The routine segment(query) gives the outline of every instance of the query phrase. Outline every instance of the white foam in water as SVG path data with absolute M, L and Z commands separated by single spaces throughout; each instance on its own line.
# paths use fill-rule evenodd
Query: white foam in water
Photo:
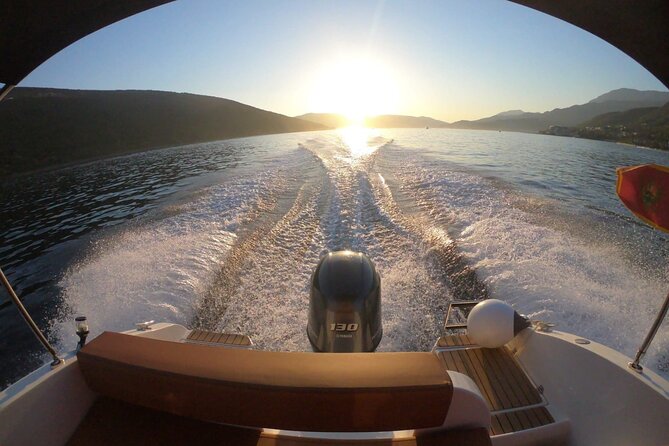
M 587 240 L 563 230 L 541 226 L 528 213 L 513 206 L 516 192 L 496 188 L 494 183 L 479 176 L 450 169 L 442 164 L 435 167 L 415 156 L 399 176 L 432 208 L 436 219 L 445 222 L 461 250 L 486 284 L 492 297 L 503 299 L 531 318 L 557 323 L 559 329 L 595 340 L 631 356 L 636 352 L 660 307 L 667 290 L 667 283 L 656 278 L 640 276 L 637 268 L 628 263 L 619 246 L 609 239 Z M 658 333 L 644 363 L 668 377 L 669 326 Z M 588 223 L 574 219 L 559 228 Z
M 379 350 L 428 350 L 439 334 L 451 294 L 433 267 L 424 233 L 443 233 L 443 239 L 451 238 L 495 298 L 506 300 L 520 312 L 535 318 L 558 323 L 557 328 L 587 337 L 632 356 L 648 330 L 666 292 L 666 283 L 655 277 L 640 276 L 616 243 L 605 238 L 595 241 L 568 232 L 569 224 L 545 225 L 531 213 L 531 206 L 516 207 L 518 200 L 544 200 L 501 187 L 498 183 L 422 157 L 418 151 L 403 151 L 393 179 L 405 195 L 413 197 L 423 211 L 422 219 L 432 227 L 419 234 L 397 207 L 390 188 L 375 166 L 375 159 L 392 164 L 385 156 L 404 149 L 396 146 L 377 151 L 387 140 L 321 133 L 302 143 L 298 162 L 282 172 L 279 163 L 273 169 L 246 173 L 211 188 L 167 218 L 103 236 L 84 260 L 72 266 L 61 281 L 67 321 L 57 325 L 62 343 L 72 347 L 75 342 L 70 315 L 87 314 L 94 335 L 102 330 L 127 330 L 137 321 L 152 319 L 189 324 L 199 296 L 209 288 L 241 238 L 236 235 L 263 211 L 262 202 L 274 200 L 293 186 L 294 201 L 275 215 L 276 219 L 241 256 L 242 266 L 217 328 L 251 335 L 259 348 L 274 350 L 309 350 L 306 334 L 310 274 L 324 250 L 350 248 L 365 251 L 376 264 L 382 279 L 384 337 Z M 664 323 L 644 364 L 656 370 L 668 363 L 669 329 Z M 573 225 L 587 225 L 585 217 L 568 222 Z
M 162 220 L 123 230 L 95 242 L 86 258 L 71 267 L 60 282 L 65 304 L 61 322 L 55 326 L 63 347 L 72 348 L 76 341 L 72 326 L 72 315 L 87 315 L 93 337 L 104 330 L 122 331 L 134 328 L 134 323 L 149 320 L 172 322 L 188 325 L 193 317 L 192 313 L 195 301 L 212 279 L 222 260 L 235 242 L 237 231 L 263 199 L 269 195 L 270 184 L 275 186 L 280 180 L 277 175 L 264 172 L 249 178 L 237 178 L 220 185 L 212 187 L 196 200 L 176 210 L 176 214 Z
M 358 132 L 342 134 L 342 139 L 310 141 L 304 146 L 319 156 L 327 170 L 331 200 L 330 206 L 321 217 L 321 238 L 326 245 L 321 248 L 338 249 L 348 248 L 366 252 L 375 263 L 382 280 L 382 313 L 384 332 L 379 351 L 428 350 L 439 335 L 450 294 L 444 286 L 430 271 L 431 266 L 419 234 L 412 233 L 404 226 L 403 217 L 392 209 L 392 195 L 382 176 L 373 169 L 373 160 L 376 150 L 388 141 L 368 132 Z
M 364 251 L 373 259 L 382 278 L 384 336 L 379 350 L 425 350 L 432 346 L 439 332 L 448 295 L 442 285 L 430 275 L 425 257 L 414 235 L 403 229 L 384 208 L 382 201 L 389 192 L 378 175 L 369 170 L 374 152 L 386 141 L 381 139 L 364 139 L 364 134 L 352 141 L 350 135 L 343 139 L 337 134 L 326 134 L 303 142 L 300 147 L 316 156 L 303 167 L 309 170 L 311 179 L 304 182 L 290 208 L 282 210 L 283 215 L 272 227 L 267 229 L 249 252 L 245 252 L 241 275 L 218 327 L 222 331 L 249 334 L 260 349 L 302 351 L 311 349 L 306 334 L 309 299 L 310 277 L 322 253 L 328 250 L 350 248 Z M 304 171 L 297 176 L 304 178 Z

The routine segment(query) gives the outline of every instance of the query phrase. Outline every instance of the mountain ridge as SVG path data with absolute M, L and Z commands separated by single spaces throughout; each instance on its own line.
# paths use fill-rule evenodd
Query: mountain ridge
M 626 111 L 632 109 L 653 106 L 662 106 L 669 101 L 669 93 L 655 90 L 646 90 L 642 91 L 628 88 L 624 88 L 607 92 L 584 104 L 573 105 L 565 108 L 557 108 L 544 112 L 526 112 L 516 115 L 507 115 L 506 112 L 477 120 L 463 120 L 452 123 L 451 128 L 515 131 L 534 133 L 544 130 L 552 126 L 561 126 L 570 127 L 578 125 L 605 113 Z
M 618 112 L 613 112 L 600 115 L 576 127 L 550 127 L 541 133 L 560 136 L 569 136 L 582 138 L 620 142 L 639 146 L 648 147 L 664 150 L 669 150 L 669 102 L 661 107 L 649 107 L 639 108 Z
M 665 97 L 664 101 L 665 103 L 669 101 L 669 92 L 664 92 L 657 90 L 640 90 L 628 88 L 621 88 L 612 90 L 597 97 L 588 102 L 595 103 L 611 101 L 634 101 L 645 100 L 654 101 L 654 97 Z
M 434 127 L 442 128 L 450 125 L 446 122 L 425 116 L 418 116 L 386 114 L 368 117 L 364 119 L 364 125 L 369 127 L 380 128 L 411 128 Z M 342 115 L 334 113 L 308 113 L 294 117 L 335 128 L 345 127 L 350 125 L 349 120 Z
M 78 90 L 20 87 L 13 90 L 0 105 L 0 154 L 5 162 L 0 166 L 0 173 L 6 176 L 38 169 L 159 148 L 256 135 L 329 129 L 348 125 L 348 120 L 340 115 L 329 113 L 312 113 L 291 117 L 264 110 L 232 100 L 211 96 L 153 90 Z M 625 138 L 621 125 L 633 126 L 641 145 L 660 144 L 663 148 L 665 104 L 669 103 L 669 92 L 622 88 L 605 93 L 586 103 L 539 113 L 509 110 L 479 120 L 450 123 L 425 116 L 383 115 L 366 118 L 365 125 L 379 128 L 458 128 L 566 134 L 600 139 Z M 595 125 L 584 125 L 597 118 L 627 121 L 642 115 L 648 118 L 646 126 L 658 125 L 658 129 L 637 127 L 636 121 L 623 124 L 606 123 L 604 133 L 582 130 Z M 659 108 L 660 111 L 647 110 L 620 116 L 614 114 L 644 108 Z
M 18 87 L 14 89 L 0 105 L 0 153 L 4 160 L 0 173 L 11 174 L 87 160 L 136 152 L 163 147 L 175 146 L 240 137 L 301 131 L 324 130 L 326 126 L 264 110 L 232 100 L 188 93 L 178 93 L 153 90 L 78 90 Z

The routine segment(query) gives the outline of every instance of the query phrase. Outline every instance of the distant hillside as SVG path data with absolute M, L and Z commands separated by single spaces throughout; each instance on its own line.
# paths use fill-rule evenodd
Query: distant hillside
M 303 115 L 297 116 L 294 118 L 308 121 L 325 126 L 331 128 L 339 128 L 348 126 L 348 120 L 343 116 L 338 114 L 328 113 L 308 113 Z
M 643 108 L 605 114 L 597 117 L 581 125 L 577 128 L 575 136 L 594 139 L 601 139 L 628 143 L 636 145 L 669 150 L 669 103 L 661 107 Z
M 655 121 L 659 118 L 667 118 L 668 102 L 667 106 L 661 107 L 648 107 L 629 110 L 622 112 L 613 112 L 600 115 L 578 126 L 583 128 L 590 127 L 602 127 L 620 125 L 647 125 L 649 121 Z M 661 124 L 666 124 L 669 122 L 661 122 Z
M 613 90 L 598 97 L 590 101 L 592 103 L 599 103 L 612 101 L 633 102 L 637 102 L 660 103 L 657 105 L 661 105 L 669 101 L 669 92 L 662 92 L 654 90 L 650 90 L 642 91 L 634 89 L 622 88 L 621 89 Z
M 417 117 L 401 115 L 380 115 L 365 119 L 365 125 L 369 127 L 382 128 L 402 128 L 447 127 L 449 124 L 445 122 L 428 117 Z
M 460 121 L 453 123 L 450 127 L 459 128 L 497 130 L 531 132 L 538 132 L 552 126 L 561 126 L 572 127 L 606 113 L 624 111 L 637 108 L 659 106 L 669 102 L 669 92 L 653 91 L 642 91 L 631 89 L 617 89 L 600 96 L 585 104 L 539 113 L 528 113 L 517 110 L 506 112 L 490 117 L 474 121 Z
M 522 110 L 511 110 L 503 112 L 502 112 L 495 115 L 493 117 L 513 117 L 522 115 L 526 113 Z
M 16 88 L 0 105 L 0 153 L 3 158 L 0 173 L 11 174 L 60 164 L 157 148 L 246 136 L 314 130 L 323 130 L 325 126 L 266 111 L 226 99 L 191 94 L 155 91 L 100 91 L 24 88 Z
M 381 115 L 372 117 L 365 118 L 365 126 L 377 128 L 413 128 L 436 127 L 447 127 L 448 123 L 427 117 L 419 117 L 400 115 Z M 343 115 L 324 113 L 309 113 L 296 117 L 296 118 L 310 121 L 335 128 L 344 127 L 349 125 L 348 121 Z

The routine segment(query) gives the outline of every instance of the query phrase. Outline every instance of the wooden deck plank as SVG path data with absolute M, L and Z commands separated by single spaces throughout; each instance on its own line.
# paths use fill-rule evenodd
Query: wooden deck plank
M 474 380 L 479 389 L 483 388 L 485 393 L 487 394 L 489 405 L 494 406 L 498 405 L 499 397 L 495 394 L 493 386 L 491 386 L 487 378 L 487 375 L 480 370 L 475 363 L 471 361 L 471 357 L 466 350 L 456 350 L 452 352 L 462 363 L 462 372 Z
M 504 348 L 500 353 L 500 357 L 505 364 L 505 368 L 511 373 L 509 373 L 516 385 L 522 392 L 524 394 L 527 405 L 536 404 L 540 403 L 542 400 L 541 396 L 535 386 L 531 382 L 527 376 L 523 371 L 508 349 Z
M 494 395 L 495 400 L 490 402 L 491 410 L 500 410 L 508 408 L 508 403 L 505 405 L 506 399 L 499 388 L 499 383 L 493 371 L 491 370 L 490 365 L 483 354 L 482 349 L 471 349 L 468 353 L 472 361 L 476 364 L 479 375 L 484 376 L 481 379 L 489 389 L 487 392 L 490 395 Z
M 202 330 L 196 329 L 191 332 L 191 336 L 188 337 L 193 340 L 198 341 L 200 340 L 200 338 L 204 333 Z M 192 335 L 192 339 L 191 337 Z
M 506 347 L 495 349 L 488 349 L 472 346 L 471 341 L 465 334 L 460 337 L 444 337 L 442 344 L 446 344 L 448 339 L 449 345 L 438 352 L 446 368 L 452 370 L 467 374 L 479 388 L 489 407 L 492 412 L 499 412 L 492 415 L 490 433 L 495 435 L 533 428 L 554 422 L 546 407 L 527 407 L 542 403 L 542 397 Z M 461 349 L 454 345 L 459 342 Z
M 515 399 L 513 392 L 509 390 L 509 387 L 505 381 L 505 377 L 503 372 L 499 367 L 489 349 L 478 349 L 477 352 L 481 354 L 485 368 L 490 377 L 491 382 L 501 402 L 502 408 L 506 409 L 521 406 L 520 402 Z
M 546 409 L 547 408 L 540 407 L 542 408 L 537 408 L 533 411 L 537 417 L 542 425 L 552 423 L 554 420 L 552 416 L 550 414 Z
M 499 349 L 481 349 L 481 352 L 489 365 L 493 374 L 497 377 L 501 392 L 506 396 L 507 407 L 519 407 L 527 405 L 517 396 L 517 387 L 514 382 L 510 382 L 510 377 L 508 367 L 505 367 L 503 362 L 500 362 L 499 355 Z
M 509 373 L 508 369 L 499 363 L 498 349 L 480 349 L 483 356 L 487 361 L 491 369 L 492 374 L 496 379 L 500 395 L 503 395 L 505 406 L 505 408 L 520 407 L 529 405 L 519 399 L 517 393 L 517 385 L 509 381 Z
M 451 335 L 445 335 L 439 338 L 437 343 L 438 347 L 446 348 L 453 347 L 459 347 L 466 346 L 475 345 L 471 340 L 467 334 L 455 334 Z
M 530 419 L 528 415 L 529 411 L 520 410 L 516 412 L 514 412 L 518 419 L 522 428 L 522 429 L 526 429 L 530 427 L 534 424 Z
M 221 339 L 223 335 L 224 337 L 224 333 L 218 333 L 212 338 L 211 342 L 216 343 L 220 343 L 220 339 Z
M 535 426 L 542 425 L 542 421 L 539 418 L 534 410 L 527 410 L 525 412 L 528 418 L 529 422 L 529 424 Z
M 490 410 L 501 410 L 503 408 L 487 374 L 480 363 L 472 362 L 467 350 L 452 350 L 446 351 L 440 353 L 445 360 L 447 368 L 467 375 L 473 380 L 484 396 L 489 406 Z M 464 361 L 470 362 L 470 367 L 468 370 L 464 365 Z
M 513 412 L 509 412 L 493 415 L 491 419 L 491 426 L 490 430 L 491 435 L 496 435 L 534 428 L 555 422 L 553 418 L 545 407 L 538 407 L 540 408 L 523 409 Z M 520 422 L 520 425 L 517 425 L 510 419 L 515 416 Z
M 514 432 L 513 428 L 510 422 L 506 413 L 504 413 L 499 415 L 495 416 L 497 418 L 502 429 L 502 433 Z
M 492 435 L 496 435 L 504 433 L 504 431 L 497 416 L 491 416 L 491 421 L 490 434 Z
M 463 357 L 460 355 L 460 351 L 454 351 L 453 353 L 453 357 L 456 365 L 457 371 L 469 375 L 468 371 L 463 361 Z
M 498 403 L 497 405 L 498 399 L 495 392 L 494 392 L 492 384 L 488 378 L 487 374 L 483 368 L 483 364 L 478 357 L 475 351 L 473 357 L 472 355 L 473 362 L 477 371 L 477 376 L 475 380 L 476 383 L 479 388 L 486 397 L 490 410 L 500 410 L 501 407 Z
M 198 342 L 213 344 L 222 344 L 242 346 L 250 346 L 251 342 L 248 336 L 237 334 L 224 333 L 209 331 L 198 329 L 193 329 L 186 338 L 187 341 Z
M 530 398 L 533 387 L 530 381 L 524 374 L 517 363 L 511 357 L 511 353 L 505 348 L 497 350 L 494 355 L 500 368 L 505 371 L 505 379 L 509 388 L 514 394 L 520 405 L 524 406 L 539 403 L 542 399 L 535 400 Z
M 515 412 L 509 412 L 508 411 L 507 416 L 514 432 L 519 431 L 524 429 L 524 427 L 522 423 L 518 417 L 518 414 Z
M 449 352 L 443 352 L 439 354 L 446 366 L 447 371 L 448 370 L 455 370 L 457 371 L 455 367 L 455 363 Z

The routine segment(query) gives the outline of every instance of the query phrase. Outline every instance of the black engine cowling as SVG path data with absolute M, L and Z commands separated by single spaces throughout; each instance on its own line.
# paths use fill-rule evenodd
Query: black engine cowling
M 336 251 L 322 257 L 312 276 L 312 283 L 310 297 L 309 320 L 307 330 L 308 337 L 314 350 L 320 352 L 370 352 L 375 350 L 382 338 L 381 307 L 381 289 L 380 278 L 372 262 L 365 254 L 351 251 Z

